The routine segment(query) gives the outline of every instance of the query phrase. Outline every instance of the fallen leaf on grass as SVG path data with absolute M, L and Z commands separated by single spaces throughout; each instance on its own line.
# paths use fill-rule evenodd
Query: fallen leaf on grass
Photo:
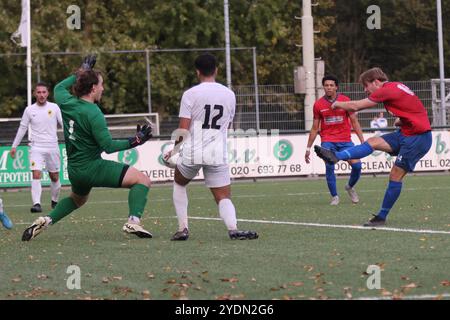
M 309 265 L 305 265 L 304 268 L 307 272 L 310 272 L 314 270 L 314 266 Z
M 43 296 L 56 296 L 57 294 L 57 292 L 52 290 L 46 289 L 44 289 L 40 287 L 35 287 L 37 288 L 32 288 L 32 290 L 23 292 L 23 296 L 26 298 L 37 298 Z
M 381 295 L 384 296 L 390 296 L 393 294 L 387 290 L 383 289 L 382 290 Z
M 15 283 L 16 283 L 21 281 L 22 280 L 21 276 L 19 276 L 10 280 Z
M 279 286 L 278 288 L 270 288 L 270 291 L 279 291 L 280 290 Z
M 418 287 L 417 284 L 413 283 L 409 283 L 411 284 L 408 284 L 404 286 L 402 286 L 402 288 L 407 289 L 417 288 Z
M 449 280 L 445 280 L 441 282 L 441 285 L 444 286 L 450 286 L 450 281 Z
M 221 278 L 220 280 L 223 282 L 229 282 L 231 283 L 238 282 L 238 279 L 236 278 Z
M 349 287 L 344 287 L 344 293 L 347 299 L 352 299 L 352 297 L 351 288 Z
M 293 285 L 291 286 L 299 287 L 304 285 L 304 283 L 302 282 L 293 282 L 289 284 Z
M 128 293 L 132 293 L 134 291 L 131 288 L 127 287 L 115 287 L 112 289 L 112 293 L 115 294 L 119 294 L 128 295 Z
M 185 290 L 180 290 L 180 291 L 172 293 L 172 298 L 177 299 L 185 300 L 186 296 L 186 294 Z
M 216 296 L 216 300 L 240 300 L 245 299 L 245 295 L 241 293 L 240 294 L 230 295 L 232 294 L 227 294 Z

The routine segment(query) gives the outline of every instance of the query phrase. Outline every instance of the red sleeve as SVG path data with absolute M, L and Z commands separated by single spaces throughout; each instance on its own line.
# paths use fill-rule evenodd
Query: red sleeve
M 316 119 L 320 119 L 321 117 L 318 104 L 316 103 L 318 102 L 316 102 L 313 107 L 313 118 Z
M 391 99 L 393 95 L 395 93 L 392 89 L 392 88 L 387 87 L 384 87 L 380 88 L 374 92 L 369 96 L 369 100 L 370 100 L 377 103 L 381 103 Z

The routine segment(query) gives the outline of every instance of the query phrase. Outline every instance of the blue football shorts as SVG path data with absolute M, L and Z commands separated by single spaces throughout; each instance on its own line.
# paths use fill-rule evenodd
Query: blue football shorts
M 354 143 L 352 142 L 322 142 L 321 145 L 322 147 L 330 150 L 334 152 L 339 152 L 345 150 L 349 148 L 354 147 Z
M 412 136 L 405 136 L 398 129 L 398 131 L 380 136 L 391 146 L 393 152 L 389 154 L 393 156 L 397 156 L 395 163 L 395 165 L 409 172 L 413 172 L 418 161 L 427 154 L 431 147 L 432 143 L 432 134 L 430 130 L 424 133 Z

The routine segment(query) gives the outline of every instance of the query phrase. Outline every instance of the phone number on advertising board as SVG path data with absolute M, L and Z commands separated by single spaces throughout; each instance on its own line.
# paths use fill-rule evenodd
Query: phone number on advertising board
M 231 174 L 234 175 L 245 175 L 257 173 L 260 174 L 273 174 L 294 173 L 298 173 L 302 172 L 302 166 L 299 164 L 294 164 L 290 165 L 262 165 L 255 168 L 251 168 L 247 166 L 234 166 L 230 168 Z

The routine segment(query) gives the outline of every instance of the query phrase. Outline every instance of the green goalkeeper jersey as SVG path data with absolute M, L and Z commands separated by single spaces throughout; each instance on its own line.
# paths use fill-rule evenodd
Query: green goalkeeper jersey
M 69 167 L 80 167 L 85 166 L 94 160 L 99 159 L 102 152 L 111 153 L 131 148 L 129 140 L 113 140 L 107 126 L 105 118 L 101 110 L 97 105 L 76 97 L 70 93 L 69 88 L 76 82 L 76 75 L 72 75 L 55 86 L 54 91 L 55 101 L 61 109 L 64 126 L 64 134 Z

